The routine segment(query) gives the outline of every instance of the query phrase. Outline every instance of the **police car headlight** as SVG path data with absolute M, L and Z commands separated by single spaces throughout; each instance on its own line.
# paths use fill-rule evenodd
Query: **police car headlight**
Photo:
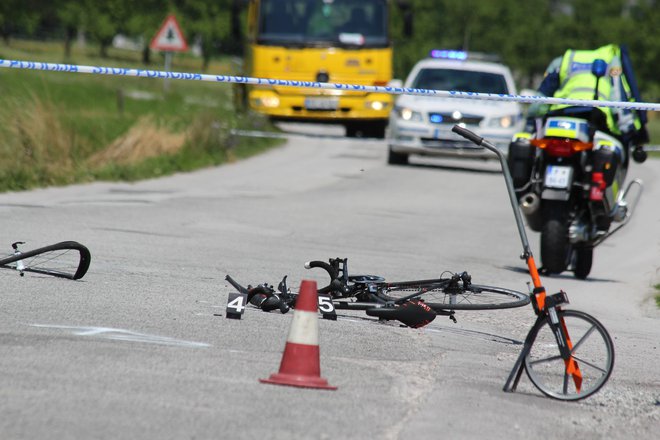
M 421 113 L 406 107 L 396 107 L 395 112 L 400 119 L 407 121 L 422 121 L 422 117 Z
M 517 115 L 506 115 L 506 116 L 495 118 L 490 119 L 489 125 L 490 127 L 505 128 L 512 128 L 515 123 L 517 119 Z

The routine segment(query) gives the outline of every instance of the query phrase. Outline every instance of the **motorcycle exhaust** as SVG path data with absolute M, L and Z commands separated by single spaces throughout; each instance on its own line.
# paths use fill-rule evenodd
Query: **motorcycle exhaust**
M 540 198 L 534 193 L 531 192 L 526 194 L 521 198 L 520 203 L 520 207 L 522 211 L 525 215 L 531 215 L 535 213 L 538 209 L 540 205 Z
M 610 215 L 613 221 L 618 222 L 622 222 L 627 219 L 628 213 L 628 209 L 627 202 L 623 199 L 617 202 L 612 211 Z

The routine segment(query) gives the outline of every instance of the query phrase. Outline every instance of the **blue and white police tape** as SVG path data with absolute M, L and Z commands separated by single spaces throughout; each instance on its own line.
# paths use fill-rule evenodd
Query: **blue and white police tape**
M 130 77 L 157 78 L 180 80 L 203 81 L 221 83 L 231 83 L 268 86 L 278 86 L 335 90 L 358 91 L 399 95 L 415 95 L 483 100 L 582 106 L 619 108 L 631 110 L 639 110 L 660 111 L 660 103 L 645 103 L 614 101 L 582 100 L 555 98 L 550 97 L 484 93 L 460 91 L 449 91 L 412 88 L 331 83 L 265 78 L 258 78 L 229 75 L 216 75 L 162 71 L 144 69 L 122 68 L 95 66 L 76 65 L 0 59 L 0 67 L 8 68 L 106 75 Z

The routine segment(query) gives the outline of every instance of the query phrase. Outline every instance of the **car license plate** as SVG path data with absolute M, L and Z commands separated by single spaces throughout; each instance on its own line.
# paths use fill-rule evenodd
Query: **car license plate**
M 548 165 L 546 169 L 544 181 L 544 186 L 551 188 L 559 188 L 564 189 L 570 187 L 573 170 L 572 167 L 564 166 Z
M 308 110 L 336 110 L 338 107 L 338 98 L 305 98 L 305 108 Z

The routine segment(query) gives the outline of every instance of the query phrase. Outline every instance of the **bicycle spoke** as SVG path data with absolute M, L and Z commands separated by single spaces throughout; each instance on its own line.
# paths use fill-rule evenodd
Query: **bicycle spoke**
M 582 364 L 584 364 L 604 374 L 608 371 L 596 365 L 591 362 L 589 362 L 574 355 L 571 356 L 571 357 Z
M 590 329 L 586 332 L 585 333 L 573 347 L 571 350 L 572 355 L 576 352 L 578 348 L 589 336 L 596 328 L 596 326 L 592 325 Z
M 561 355 L 557 356 L 553 356 L 545 358 L 538 359 L 533 361 L 530 361 L 530 365 L 534 365 L 539 364 L 546 363 L 558 360 L 562 360 L 562 359 Z

